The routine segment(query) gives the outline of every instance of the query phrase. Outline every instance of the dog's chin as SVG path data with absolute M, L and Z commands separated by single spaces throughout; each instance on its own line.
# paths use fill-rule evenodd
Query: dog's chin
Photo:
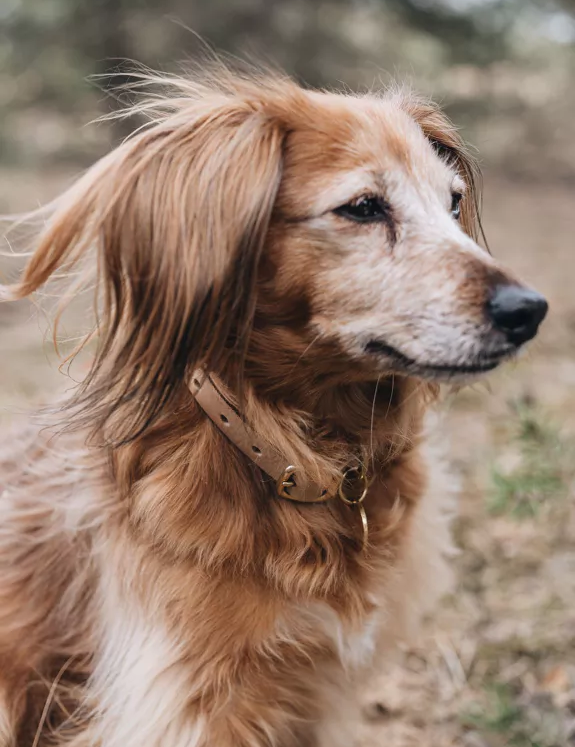
M 386 343 L 379 340 L 372 340 L 366 344 L 364 350 L 370 357 L 375 358 L 388 371 L 397 372 L 427 380 L 441 382 L 460 383 L 469 382 L 497 368 L 502 362 L 511 358 L 518 350 L 514 347 L 505 348 L 497 351 L 486 352 L 456 363 L 447 362 L 431 362 L 412 358 Z

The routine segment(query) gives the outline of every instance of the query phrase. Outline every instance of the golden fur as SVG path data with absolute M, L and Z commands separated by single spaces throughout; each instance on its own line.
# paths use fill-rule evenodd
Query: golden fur
M 455 365 L 478 348 L 487 285 L 507 275 L 476 244 L 478 191 L 476 166 L 453 127 L 437 107 L 404 91 L 356 96 L 307 91 L 286 78 L 235 74 L 221 67 L 194 80 L 146 77 L 145 84 L 161 84 L 164 92 L 137 107 L 150 122 L 86 173 L 55 205 L 19 283 L 0 290 L 0 299 L 22 298 L 36 291 L 58 270 L 82 269 L 80 284 L 98 280 L 97 347 L 90 371 L 47 429 L 30 426 L 5 440 L 0 457 L 0 746 L 59 745 L 117 747 L 334 747 L 353 744 L 354 678 L 411 626 L 444 585 L 445 571 L 441 558 L 448 545 L 441 505 L 445 484 L 429 480 L 423 443 L 425 411 L 438 390 L 431 377 L 405 374 L 356 348 L 362 334 L 389 322 L 391 339 L 415 358 L 424 352 L 435 365 L 445 349 Z M 279 499 L 252 463 L 227 441 L 193 401 L 186 384 L 198 365 L 218 375 L 238 395 L 238 406 L 258 433 L 319 484 L 328 484 L 357 453 L 369 467 L 372 483 L 365 505 L 371 531 L 368 553 L 362 553 L 358 514 L 337 500 L 310 506 Z M 356 226 L 332 212 L 338 205 L 374 189 L 386 189 L 394 213 L 385 226 Z M 449 214 L 451 184 L 464 193 L 460 228 Z M 437 306 L 437 319 L 418 310 Z

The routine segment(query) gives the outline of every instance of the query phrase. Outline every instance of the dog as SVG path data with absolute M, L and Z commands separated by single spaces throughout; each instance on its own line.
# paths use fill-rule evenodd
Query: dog
M 401 88 L 359 95 L 305 89 L 283 75 L 237 72 L 218 65 L 190 78 L 144 74 L 142 83 L 162 89 L 134 107 L 147 123 L 90 169 L 50 207 L 35 248 L 18 282 L 0 290 L 2 301 L 26 298 L 59 273 L 76 277 L 71 293 L 94 283 L 97 309 L 91 368 L 71 394 L 48 414 L 5 436 L 0 453 L 0 745 L 72 745 L 76 747 L 347 747 L 355 741 L 357 687 L 373 662 L 393 648 L 442 592 L 448 566 L 443 477 L 426 447 L 426 415 L 443 382 L 464 383 L 497 367 L 534 337 L 548 307 L 544 298 L 519 281 L 476 243 L 479 226 L 479 169 L 455 128 L 438 106 Z

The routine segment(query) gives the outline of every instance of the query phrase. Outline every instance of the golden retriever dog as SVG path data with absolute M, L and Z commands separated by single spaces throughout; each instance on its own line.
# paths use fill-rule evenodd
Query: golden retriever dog
M 527 288 L 477 244 L 477 168 L 452 124 L 435 105 L 402 90 L 355 95 L 309 90 L 280 75 L 235 73 L 222 66 L 188 79 L 148 75 L 143 82 L 163 89 L 134 108 L 147 117 L 145 125 L 95 165 L 49 208 L 36 244 L 19 281 L 0 290 L 2 300 L 27 298 L 56 274 L 73 277 L 67 298 L 87 284 L 95 287 L 96 323 L 89 337 L 94 350 L 91 367 L 70 395 L 39 422 L 5 435 L 0 451 L 0 745 L 98 747 L 345 747 L 353 745 L 357 688 L 377 653 L 390 650 L 443 590 L 446 571 L 445 482 L 425 447 L 425 414 L 442 382 L 464 382 L 496 367 L 535 335 L 548 307 L 542 296 Z

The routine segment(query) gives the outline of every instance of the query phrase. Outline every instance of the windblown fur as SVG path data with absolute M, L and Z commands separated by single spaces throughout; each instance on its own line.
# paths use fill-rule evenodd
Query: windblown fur
M 475 244 L 478 198 L 476 165 L 440 109 L 403 91 L 355 96 L 307 91 L 285 78 L 235 74 L 222 67 L 193 79 L 146 77 L 142 83 L 160 87 L 161 93 L 137 107 L 149 123 L 98 163 L 55 203 L 19 283 L 1 290 L 4 300 L 29 296 L 59 271 L 83 270 L 79 284 L 97 282 L 96 350 L 90 371 L 47 427 L 27 426 L 5 438 L 0 451 L 0 747 L 58 744 L 76 747 L 350 747 L 356 715 L 354 680 L 413 625 L 444 587 L 447 534 L 443 520 L 444 482 L 435 482 L 436 461 L 424 457 L 424 417 L 438 385 L 419 376 L 398 373 L 357 346 L 382 325 L 407 355 L 456 365 L 478 348 L 485 287 L 505 272 Z M 186 384 L 199 365 L 219 376 L 238 397 L 237 404 L 253 428 L 319 484 L 327 484 L 359 453 L 373 479 L 365 505 L 371 531 L 368 552 L 362 554 L 357 513 L 339 501 L 307 506 L 279 499 L 257 468 L 231 445 L 194 402 Z M 358 229 L 333 212 L 337 206 L 375 189 L 385 189 L 394 223 Z M 450 183 L 463 193 L 461 227 L 449 216 Z

